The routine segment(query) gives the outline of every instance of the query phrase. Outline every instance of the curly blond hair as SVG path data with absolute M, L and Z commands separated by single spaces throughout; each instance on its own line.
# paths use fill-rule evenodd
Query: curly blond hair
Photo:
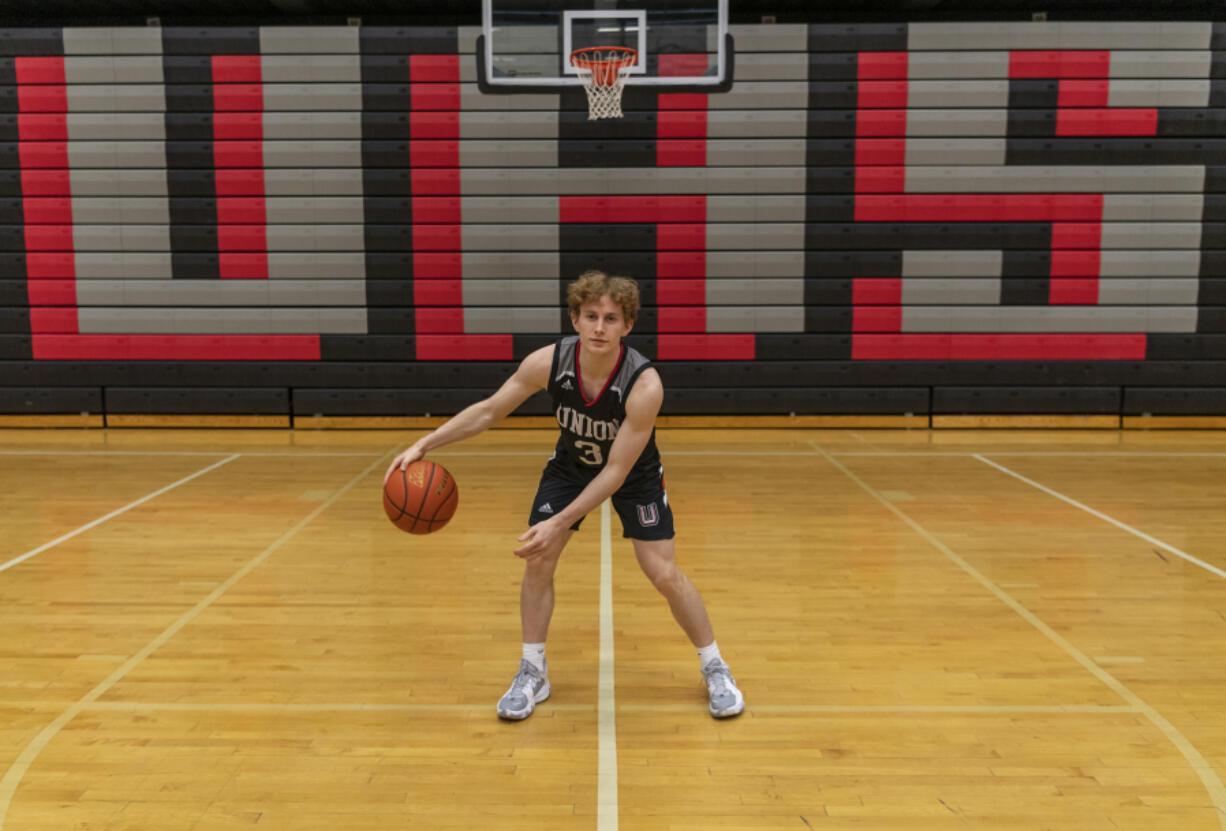
M 640 305 L 639 285 L 631 278 L 619 276 L 611 276 L 600 270 L 589 270 L 580 275 L 576 280 L 569 284 L 567 291 L 567 300 L 570 316 L 576 320 L 583 305 L 598 301 L 602 297 L 607 296 L 622 309 L 624 319 L 627 324 L 633 324 L 636 320 Z

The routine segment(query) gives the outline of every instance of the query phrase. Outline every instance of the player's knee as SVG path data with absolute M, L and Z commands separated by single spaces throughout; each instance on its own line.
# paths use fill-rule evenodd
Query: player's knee
M 647 571 L 647 575 L 653 586 L 662 594 L 670 596 L 676 593 L 684 583 L 685 577 L 674 561 L 651 566 Z

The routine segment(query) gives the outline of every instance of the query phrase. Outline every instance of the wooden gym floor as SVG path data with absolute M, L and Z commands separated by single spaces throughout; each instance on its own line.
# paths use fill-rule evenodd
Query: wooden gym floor
M 636 565 L 614 515 L 611 535 L 595 511 L 562 560 L 549 654 L 553 695 L 526 723 L 500 723 L 492 709 L 519 661 L 518 562 L 511 554 L 554 433 L 502 429 L 433 455 L 458 477 L 461 507 L 451 526 L 428 539 L 405 536 L 383 518 L 378 487 L 387 461 L 416 434 L 372 431 L 0 431 L 0 827 L 5 831 L 84 829 L 692 829 L 1226 829 L 1226 432 L 664 430 L 658 435 L 679 530 L 679 559 L 706 596 L 720 643 L 750 702 L 742 718 L 720 723 L 708 717 L 695 654 Z

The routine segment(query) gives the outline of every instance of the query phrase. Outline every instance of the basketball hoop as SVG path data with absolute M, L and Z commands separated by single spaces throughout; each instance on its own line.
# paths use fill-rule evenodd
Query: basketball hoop
M 589 103 L 589 120 L 622 117 L 621 102 L 622 92 L 631 67 L 637 63 L 638 54 L 635 49 L 617 46 L 589 47 L 572 51 L 570 59 L 584 85 Z

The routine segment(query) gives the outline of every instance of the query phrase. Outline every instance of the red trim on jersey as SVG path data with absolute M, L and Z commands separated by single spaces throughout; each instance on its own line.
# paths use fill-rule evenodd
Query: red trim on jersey
M 587 407 L 591 407 L 600 401 L 613 379 L 617 374 L 624 358 L 626 348 L 623 342 L 620 346 L 620 351 L 617 363 L 606 380 L 605 385 L 595 399 L 589 401 L 584 390 L 580 368 L 580 356 L 582 339 L 576 344 L 575 359 L 575 369 L 580 395 Z

